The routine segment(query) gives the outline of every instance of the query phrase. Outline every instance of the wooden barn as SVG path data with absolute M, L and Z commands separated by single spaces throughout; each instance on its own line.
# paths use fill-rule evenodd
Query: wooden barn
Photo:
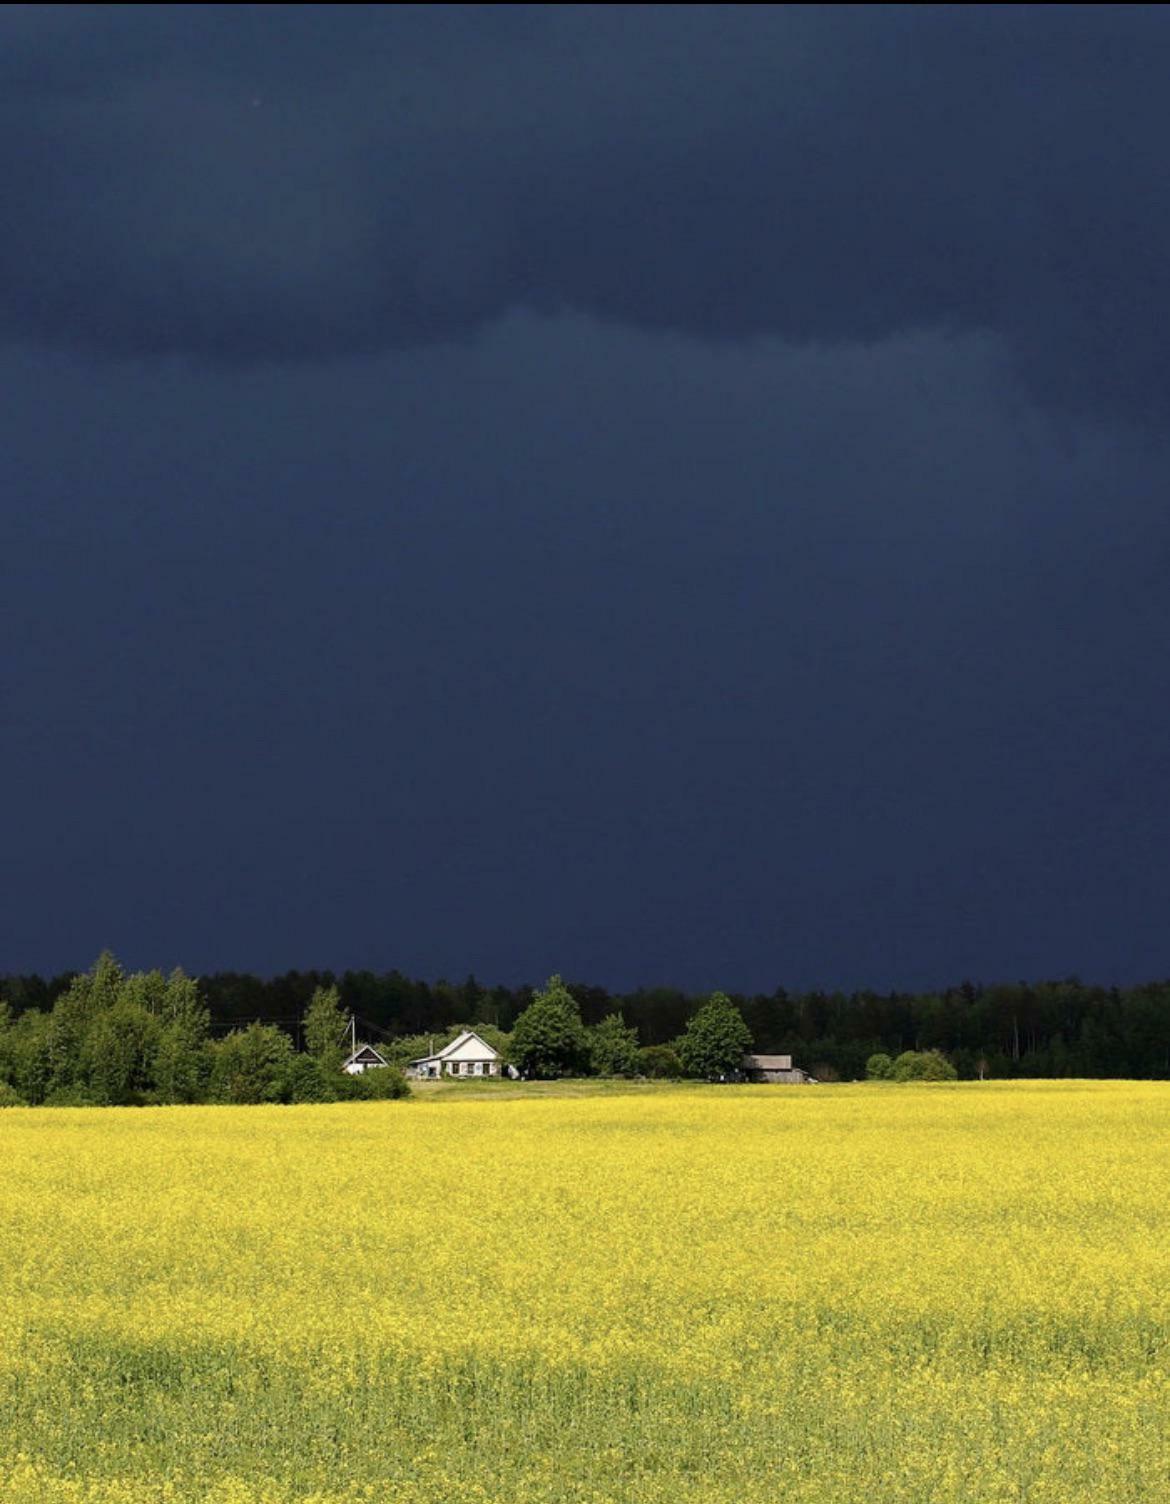
M 745 1079 L 752 1082 L 783 1084 L 813 1084 L 815 1079 L 799 1068 L 794 1067 L 792 1055 L 776 1055 L 748 1054 L 743 1057 L 742 1073 Z

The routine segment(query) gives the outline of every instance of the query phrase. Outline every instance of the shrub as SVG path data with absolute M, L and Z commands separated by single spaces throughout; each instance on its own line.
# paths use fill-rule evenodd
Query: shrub
M 663 1045 L 654 1045 L 641 1048 L 638 1053 L 639 1074 L 655 1079 L 679 1079 L 683 1074 L 683 1067 L 676 1051 L 669 1046 Z
M 25 1099 L 8 1083 L 0 1081 L 0 1108 L 27 1106 Z
M 342 1075 L 342 1084 L 339 1094 L 348 1100 L 394 1100 L 408 1097 L 411 1093 L 409 1082 L 401 1070 L 394 1065 L 377 1067 L 355 1076 Z
M 889 1053 L 879 1052 L 870 1056 L 866 1063 L 866 1078 L 872 1080 L 887 1080 L 892 1078 L 894 1062 Z
M 939 1050 L 902 1052 L 893 1063 L 892 1079 L 902 1082 L 913 1081 L 953 1081 L 958 1079 L 957 1071 Z
M 297 1054 L 292 1057 L 285 1072 L 283 1096 L 291 1103 L 318 1103 L 335 1101 L 344 1093 L 342 1084 L 347 1078 L 328 1061 L 324 1061 L 307 1054 Z
M 44 1105 L 50 1107 L 85 1107 L 99 1105 L 98 1098 L 88 1088 L 78 1085 L 63 1086 L 53 1088 L 44 1099 Z

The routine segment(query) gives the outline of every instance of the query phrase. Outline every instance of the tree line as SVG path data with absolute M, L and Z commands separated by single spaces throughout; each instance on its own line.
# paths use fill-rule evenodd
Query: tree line
M 336 985 L 316 985 L 299 1016 L 295 1033 L 259 1019 L 217 1035 L 198 981 L 181 971 L 127 974 L 112 955 L 103 952 L 89 972 L 73 976 L 47 1007 L 25 1006 L 18 1014 L 7 1000 L 0 1002 L 0 1106 L 322 1102 L 356 1098 L 387 1099 L 410 1094 L 403 1067 L 442 1048 L 461 1031 L 457 1024 L 426 1035 L 400 1035 L 378 1042 L 385 1066 L 352 1076 L 344 1070 L 356 1025 Z M 476 1031 L 496 1048 L 515 1074 L 534 1079 L 588 1075 L 722 1078 L 737 1072 L 751 1037 L 737 1009 L 723 994 L 715 994 L 692 1015 L 674 1047 L 640 1045 L 637 1031 L 614 1012 L 591 1027 L 584 1023 L 577 1000 L 557 975 L 531 997 L 509 1033 L 493 1023 L 475 1020 Z
M 361 1034 L 398 1065 L 442 1047 L 460 1028 L 471 1026 L 512 1059 L 517 1026 L 536 1000 L 554 989 L 578 1018 L 554 1073 L 669 1075 L 688 1072 L 679 1046 L 706 1000 L 678 989 L 656 988 L 623 993 L 556 978 L 543 990 L 484 986 L 472 975 L 461 983 L 416 981 L 399 973 L 298 971 L 267 979 L 225 971 L 194 979 L 181 972 L 125 974 L 112 957 L 104 955 L 89 972 L 48 978 L 26 975 L 0 976 L 0 1084 L 22 1100 L 172 1101 L 317 1100 L 374 1090 L 366 1076 L 339 1085 L 337 1063 L 313 1036 L 314 1007 L 335 1030 L 354 1014 Z M 939 1051 L 961 1078 L 1060 1076 L 1170 1078 L 1170 981 L 1120 989 L 1068 981 L 962 986 L 930 993 L 827 992 L 732 994 L 728 1000 L 757 1052 L 787 1053 L 820 1080 L 865 1078 L 871 1057 Z M 545 1070 L 536 1051 L 523 1067 L 529 1075 Z
M 306 1047 L 298 1051 L 288 1031 L 260 1020 L 215 1036 L 212 1017 L 198 981 L 181 971 L 127 974 L 112 955 L 105 952 L 88 972 L 72 976 L 47 1006 L 14 1007 L 7 997 L 0 1002 L 0 1105 L 129 1105 L 210 1102 L 237 1103 L 328 1101 L 346 1097 L 405 1096 L 409 1088 L 401 1072 L 390 1070 L 352 1077 L 343 1073 L 343 1017 L 336 991 L 320 990 L 305 1011 Z

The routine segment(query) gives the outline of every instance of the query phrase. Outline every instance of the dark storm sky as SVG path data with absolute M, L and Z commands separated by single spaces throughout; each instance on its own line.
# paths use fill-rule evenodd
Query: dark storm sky
M 84 966 L 106 945 L 128 964 L 247 969 L 366 966 L 512 982 L 561 972 L 611 985 L 918 987 L 961 980 L 1069 974 L 1115 983 L 1170 973 L 1170 442 L 1170 17 L 1146 10 L 337 7 L 7 7 L 0 16 L 0 452 L 4 811 L 0 971 Z

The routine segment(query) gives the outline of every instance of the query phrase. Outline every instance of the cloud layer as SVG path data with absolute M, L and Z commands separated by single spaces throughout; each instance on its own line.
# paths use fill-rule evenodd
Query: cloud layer
M 1170 356 L 1161 333 L 1170 263 L 1170 176 L 1164 172 L 1170 20 L 1157 10 L 1020 8 L 875 10 L 718 8 L 96 7 L 11 7 L 0 20 L 0 190 L 10 210 L 0 253 L 0 337 L 127 355 L 185 354 L 222 361 L 317 360 L 465 338 L 512 310 L 570 311 L 621 324 L 718 340 L 770 335 L 797 342 L 866 343 L 917 330 L 998 334 L 1039 394 L 1077 409 L 1156 420 L 1170 404 Z

